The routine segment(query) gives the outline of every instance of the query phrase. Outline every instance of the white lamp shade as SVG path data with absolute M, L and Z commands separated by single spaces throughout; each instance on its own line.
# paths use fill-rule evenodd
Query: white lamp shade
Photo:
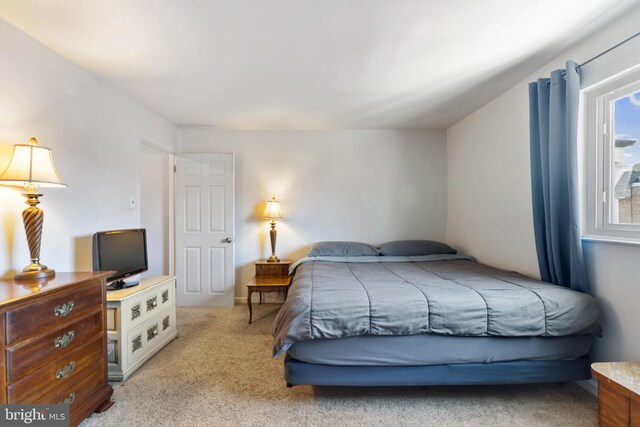
M 13 155 L 8 167 L 0 176 L 0 184 L 22 186 L 31 185 L 35 185 L 43 187 L 66 187 L 57 173 L 53 162 L 51 149 L 35 145 L 17 144 L 14 147 Z
M 281 213 L 280 203 L 273 197 L 271 201 L 268 201 L 262 218 L 269 219 L 283 219 L 282 212 Z

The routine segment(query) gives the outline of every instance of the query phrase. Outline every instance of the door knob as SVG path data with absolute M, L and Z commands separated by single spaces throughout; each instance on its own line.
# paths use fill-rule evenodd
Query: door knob
M 223 242 L 230 243 L 234 242 L 234 239 L 229 237 L 223 240 L 225 241 Z

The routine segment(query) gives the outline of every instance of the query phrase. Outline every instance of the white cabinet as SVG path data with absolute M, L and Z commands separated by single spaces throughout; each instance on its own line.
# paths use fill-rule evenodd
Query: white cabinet
M 131 288 L 107 292 L 107 354 L 109 371 L 108 376 L 110 381 L 119 381 L 124 380 L 139 367 L 177 336 L 176 321 L 176 281 L 174 276 L 158 276 L 142 280 L 138 286 Z

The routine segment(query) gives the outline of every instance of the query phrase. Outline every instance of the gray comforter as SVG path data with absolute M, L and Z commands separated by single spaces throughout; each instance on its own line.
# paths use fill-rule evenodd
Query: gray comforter
M 601 319 L 595 300 L 588 295 L 526 277 L 518 273 L 504 271 L 474 262 L 470 258 L 458 255 L 438 255 L 419 257 L 364 257 L 338 258 L 320 257 L 303 259 L 291 268 L 296 270 L 287 300 L 276 317 L 273 327 L 275 357 L 282 354 L 294 343 L 299 341 L 369 335 L 411 335 L 428 333 L 463 336 L 562 336 L 584 334 L 601 334 Z

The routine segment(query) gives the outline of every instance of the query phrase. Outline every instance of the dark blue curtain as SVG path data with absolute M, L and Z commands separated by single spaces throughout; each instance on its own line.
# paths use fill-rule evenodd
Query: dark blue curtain
M 567 61 L 565 70 L 557 70 L 551 73 L 550 78 L 543 78 L 529 84 L 530 106 L 530 134 L 531 168 L 534 228 L 538 262 L 542 280 L 584 292 L 588 290 L 582 250 L 579 222 L 580 217 L 578 194 L 577 147 L 577 127 L 580 81 L 580 77 L 577 65 L 572 61 Z

